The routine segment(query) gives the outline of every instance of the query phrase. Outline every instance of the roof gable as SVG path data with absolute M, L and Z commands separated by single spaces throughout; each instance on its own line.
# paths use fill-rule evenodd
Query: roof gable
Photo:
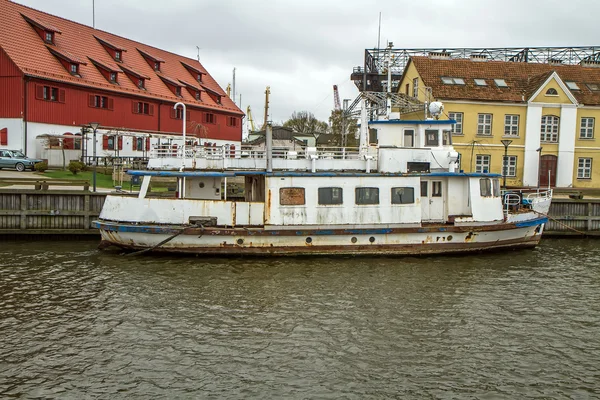
M 578 103 L 576 99 L 564 83 L 556 72 L 552 72 L 538 89 L 529 97 L 529 102 L 542 103 L 569 104 L 577 105 Z

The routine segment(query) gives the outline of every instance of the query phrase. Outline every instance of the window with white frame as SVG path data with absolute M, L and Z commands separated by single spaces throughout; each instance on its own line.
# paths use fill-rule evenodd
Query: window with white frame
M 519 134 L 519 115 L 505 115 L 505 120 L 504 135 L 507 136 L 518 136 Z
M 578 161 L 577 178 L 580 179 L 591 179 L 592 163 L 592 158 L 579 158 Z
M 475 172 L 478 173 L 489 173 L 490 169 L 491 157 L 490 155 L 476 155 L 476 159 Z
M 541 125 L 541 135 L 540 140 L 543 142 L 558 142 L 559 128 L 559 117 L 551 115 L 542 116 Z
M 450 112 L 448 115 L 450 120 L 455 120 L 456 122 L 457 123 L 452 126 L 452 134 L 457 135 L 463 135 L 463 113 L 455 112 Z
M 418 78 L 414 78 L 413 81 L 413 97 L 417 98 L 418 96 L 419 85 L 419 81 Z
M 580 134 L 580 138 L 583 139 L 592 139 L 594 136 L 594 118 L 585 117 L 581 118 Z
M 485 135 L 490 136 L 492 133 L 492 114 L 478 114 L 478 121 L 477 134 L 480 135 Z
M 517 156 L 512 156 L 508 155 L 503 157 L 503 176 L 510 177 L 516 177 L 517 165 Z

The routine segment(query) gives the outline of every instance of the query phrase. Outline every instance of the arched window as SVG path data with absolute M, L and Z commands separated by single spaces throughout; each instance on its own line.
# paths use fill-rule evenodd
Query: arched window
M 550 88 L 546 91 L 545 95 L 548 96 L 558 96 L 558 93 L 556 89 L 554 88 Z
M 559 117 L 551 115 L 542 116 L 541 123 L 541 135 L 540 140 L 543 142 L 558 142 L 559 128 L 559 124 L 560 120 Z
M 65 137 L 64 139 L 63 137 L 63 148 L 66 149 L 74 149 L 74 139 Z M 73 136 L 73 134 L 69 132 L 66 132 L 62 135 L 65 136 Z

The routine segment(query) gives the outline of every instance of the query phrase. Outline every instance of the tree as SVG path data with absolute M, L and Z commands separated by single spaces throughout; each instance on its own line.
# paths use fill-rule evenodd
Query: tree
M 313 135 L 317 139 L 319 135 L 327 133 L 329 128 L 327 123 L 319 120 L 311 113 L 307 111 L 301 111 L 299 112 L 294 112 L 290 118 L 282 126 L 290 128 L 294 131 L 298 133 L 307 134 Z
M 331 132 L 334 136 L 336 145 L 342 146 L 343 145 L 350 147 L 358 147 L 358 141 L 355 137 L 358 129 L 357 119 L 349 117 L 343 117 L 343 110 L 333 110 L 329 119 L 329 121 L 331 128 Z M 344 135 L 346 136 L 344 141 Z

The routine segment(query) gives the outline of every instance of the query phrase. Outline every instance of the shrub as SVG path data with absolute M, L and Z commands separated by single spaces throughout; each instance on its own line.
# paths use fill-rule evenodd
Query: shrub
M 44 161 L 42 162 L 37 163 L 34 165 L 34 169 L 38 172 L 44 172 L 48 169 L 48 165 L 46 161 Z
M 72 175 L 77 175 L 78 172 L 82 171 L 84 167 L 83 163 L 82 163 L 78 161 L 71 161 L 68 166 L 68 170 L 74 174 Z

